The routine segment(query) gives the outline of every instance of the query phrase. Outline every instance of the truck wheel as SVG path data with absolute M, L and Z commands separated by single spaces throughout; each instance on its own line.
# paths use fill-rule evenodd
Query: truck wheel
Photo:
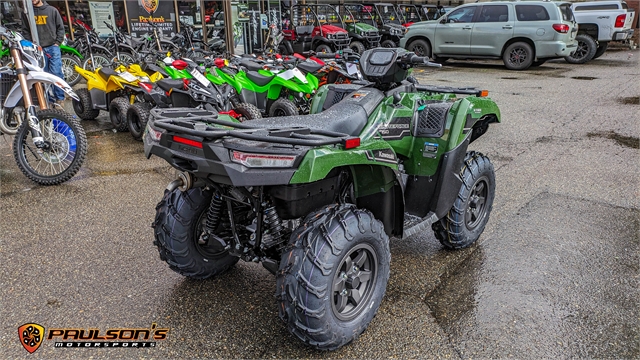
M 126 115 L 128 128 L 130 133 L 135 140 L 142 141 L 142 136 L 145 130 L 149 117 L 149 112 L 151 108 L 151 105 L 147 103 L 142 103 L 138 102 L 140 103 L 135 103 L 128 108 Z
M 432 225 L 436 237 L 442 245 L 449 249 L 461 249 L 469 246 L 477 240 L 483 231 L 489 218 L 495 194 L 495 175 L 493 166 L 488 158 L 481 153 L 467 152 L 464 163 L 460 174 L 463 182 L 456 199 L 447 215 Z
M 608 47 L 608 42 L 605 42 L 603 41 L 598 43 L 598 46 L 595 53 L 593 58 L 591 60 L 596 59 L 600 57 L 604 54 Z
M 248 103 L 241 103 L 235 107 L 234 111 L 243 116 L 238 120 L 243 121 L 263 118 L 261 112 L 255 105 Z
M 316 53 L 332 53 L 333 51 L 330 46 L 325 44 L 320 44 L 322 45 L 317 46 L 315 50 Z
M 503 57 L 503 61 L 507 69 L 512 70 L 525 70 L 530 67 L 533 62 L 534 58 L 534 52 L 532 48 L 528 43 L 524 42 L 516 42 L 511 44 L 504 50 Z
M 296 105 L 290 100 L 284 98 L 280 98 L 275 101 L 271 106 L 269 110 L 269 116 L 272 117 L 291 116 L 298 115 L 299 111 Z
M 362 54 L 365 50 L 366 49 L 363 43 L 358 41 L 351 41 L 349 48 L 353 50 L 354 52 L 358 54 Z
M 583 64 L 593 59 L 597 49 L 597 45 L 595 40 L 591 36 L 584 34 L 580 34 L 576 36 L 576 40 L 578 43 L 577 49 L 570 55 L 565 57 L 565 59 L 568 63 L 577 64 Z
M 115 97 L 111 102 L 109 106 L 109 113 L 110 119 L 117 132 L 124 132 L 128 130 L 127 113 L 130 106 L 129 100 L 124 97 Z
M 384 48 L 393 48 L 397 47 L 395 42 L 392 40 L 391 40 L 388 39 L 381 42 L 380 46 Z
M 304 342 L 320 350 L 334 350 L 352 341 L 362 333 L 376 314 L 385 292 L 390 270 L 390 260 L 389 239 L 382 224 L 369 211 L 360 209 L 351 204 L 333 204 L 312 212 L 292 234 L 289 243 L 291 249 L 282 255 L 277 280 L 276 296 L 279 307 L 279 316 L 287 325 L 289 331 Z
M 413 52 L 418 56 L 431 57 L 431 47 L 428 42 L 424 40 L 419 39 L 412 42 L 408 45 L 407 50 Z
M 201 237 L 204 224 L 212 198 L 213 192 L 204 188 L 194 188 L 183 192 L 178 189 L 171 191 L 166 190 L 162 199 L 156 208 L 156 216 L 153 224 L 155 240 L 154 244 L 158 249 L 161 260 L 166 261 L 171 269 L 186 277 L 201 279 L 207 278 L 221 274 L 238 262 L 239 258 L 230 255 L 219 242 L 211 240 L 205 243 Z
M 93 109 L 93 105 L 92 103 L 91 96 L 87 88 L 81 88 L 76 91 L 79 100 L 73 99 L 73 109 L 77 116 L 83 120 L 93 120 L 99 115 L 100 109 Z

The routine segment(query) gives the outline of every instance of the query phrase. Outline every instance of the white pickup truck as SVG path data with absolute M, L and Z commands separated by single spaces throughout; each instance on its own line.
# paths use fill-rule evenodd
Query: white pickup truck
M 579 64 L 585 63 L 591 60 L 599 57 L 605 52 L 610 41 L 625 41 L 631 38 L 634 32 L 632 26 L 635 13 L 634 9 L 629 9 L 625 1 L 615 0 L 598 1 L 578 2 L 573 3 L 572 8 L 575 20 L 578 24 L 579 28 L 576 38 L 578 42 L 578 47 L 575 52 L 564 58 L 567 62 Z

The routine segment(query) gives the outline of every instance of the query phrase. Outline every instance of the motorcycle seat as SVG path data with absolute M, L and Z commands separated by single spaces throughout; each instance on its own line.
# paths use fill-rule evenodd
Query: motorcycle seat
M 323 66 L 313 61 L 305 61 L 298 64 L 297 67 L 304 72 L 309 73 L 314 73 L 322 68 Z
M 166 91 L 170 91 L 171 89 L 175 89 L 182 90 L 184 86 L 184 84 L 183 80 L 179 79 L 162 79 L 156 82 L 156 84 L 162 89 Z
M 109 77 L 112 76 L 118 76 L 118 73 L 116 72 L 111 68 L 105 67 L 103 67 L 98 70 L 98 74 L 106 81 L 108 81 Z
M 255 83 L 256 85 L 260 86 L 264 86 L 268 84 L 275 76 L 276 75 L 270 76 L 264 76 L 255 71 L 247 71 L 246 74 L 248 79 Z
M 357 103 L 343 102 L 333 106 L 327 110 L 317 114 L 307 115 L 299 115 L 283 117 L 274 117 L 251 120 L 250 125 L 261 128 L 277 129 L 296 128 L 305 128 L 331 131 L 346 134 L 352 136 L 357 136 L 361 133 L 368 121 L 368 114 L 364 107 Z

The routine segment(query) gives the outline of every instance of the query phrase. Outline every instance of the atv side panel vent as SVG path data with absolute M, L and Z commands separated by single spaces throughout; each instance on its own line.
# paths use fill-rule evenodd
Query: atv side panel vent
M 325 101 L 323 105 L 323 111 L 328 109 L 341 101 L 348 95 L 354 92 L 362 87 L 361 85 L 342 85 L 338 86 L 334 85 L 330 85 L 327 94 Z
M 443 136 L 448 112 L 451 106 L 451 103 L 445 102 L 436 102 L 425 105 L 427 106 L 422 111 L 418 111 L 416 125 L 414 132 L 415 136 L 422 137 L 429 137 L 438 138 Z

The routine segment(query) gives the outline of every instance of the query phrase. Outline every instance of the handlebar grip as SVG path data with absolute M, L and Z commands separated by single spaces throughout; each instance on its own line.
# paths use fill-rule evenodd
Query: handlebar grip
M 319 58 L 330 59 L 335 59 L 336 57 L 336 53 L 317 53 L 316 52 L 315 57 Z

